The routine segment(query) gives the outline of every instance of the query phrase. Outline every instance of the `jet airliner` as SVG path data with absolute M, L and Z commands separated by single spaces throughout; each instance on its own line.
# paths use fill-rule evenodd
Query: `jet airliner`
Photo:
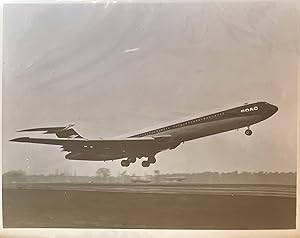
M 161 151 L 174 149 L 184 142 L 220 133 L 242 128 L 247 128 L 244 133 L 248 136 L 252 136 L 252 132 L 250 126 L 260 122 L 270 117 L 278 111 L 278 107 L 266 102 L 254 102 L 256 103 L 247 104 L 229 109 L 220 111 L 203 116 L 195 117 L 152 129 L 137 133 L 133 133 L 125 137 L 102 139 L 88 139 L 83 137 L 74 130 L 72 125 L 57 127 L 49 127 L 26 129 L 17 132 L 35 132 L 40 131 L 46 134 L 55 134 L 58 138 L 41 138 L 21 137 L 10 140 L 16 142 L 33 143 L 53 145 L 61 146 L 62 150 L 69 153 L 64 157 L 69 160 L 84 160 L 99 161 L 116 160 L 121 159 L 121 165 L 126 168 L 132 163 L 136 162 L 137 158 L 148 158 L 142 162 L 142 167 L 148 167 L 156 162 L 155 155 Z

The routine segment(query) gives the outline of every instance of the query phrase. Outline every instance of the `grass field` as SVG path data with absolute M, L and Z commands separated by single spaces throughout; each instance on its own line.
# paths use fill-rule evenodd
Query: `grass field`
M 66 191 L 18 189 L 3 189 L 3 224 L 5 228 L 24 227 L 96 228 L 150 228 L 177 229 L 290 229 L 296 227 L 296 197 L 244 196 L 212 195 L 188 194 L 151 194 L 91 191 Z

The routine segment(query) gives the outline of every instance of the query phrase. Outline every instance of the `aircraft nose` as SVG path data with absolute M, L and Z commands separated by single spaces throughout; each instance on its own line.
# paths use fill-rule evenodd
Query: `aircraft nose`
M 274 105 L 272 105 L 274 113 L 276 113 L 278 111 L 278 107 Z
M 275 114 L 278 110 L 278 107 L 274 105 L 270 104 L 269 103 L 271 115 Z

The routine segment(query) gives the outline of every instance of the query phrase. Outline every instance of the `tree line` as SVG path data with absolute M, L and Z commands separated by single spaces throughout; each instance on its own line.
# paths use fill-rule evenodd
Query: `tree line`
M 72 175 L 64 173 L 59 173 L 47 175 L 42 174 L 38 175 L 26 174 L 26 172 L 22 170 L 15 170 L 9 171 L 3 174 L 3 183 L 32 182 L 64 182 L 87 183 L 129 183 L 135 181 L 139 181 L 137 178 L 147 177 L 150 182 L 155 183 L 175 182 L 188 183 L 213 184 L 261 184 L 296 185 L 296 172 L 243 172 L 234 171 L 230 172 L 210 172 L 188 173 L 175 173 L 161 174 L 159 170 L 155 170 L 153 175 L 141 176 L 129 175 L 125 170 L 116 176 L 111 176 L 111 171 L 107 168 L 98 168 L 94 176 L 78 176 L 74 174 Z

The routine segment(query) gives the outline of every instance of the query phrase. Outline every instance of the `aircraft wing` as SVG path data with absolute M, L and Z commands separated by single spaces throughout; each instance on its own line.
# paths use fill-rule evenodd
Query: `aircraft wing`
M 53 145 L 60 146 L 63 151 L 68 151 L 72 153 L 83 154 L 87 154 L 92 153 L 102 155 L 100 154 L 117 155 L 140 154 L 155 153 L 159 152 L 170 147 L 171 136 L 165 135 L 149 137 L 135 137 L 103 139 L 87 139 L 80 136 L 72 127 L 73 125 L 62 127 L 46 127 L 27 129 L 18 132 L 36 132 L 41 131 L 45 134 L 56 134 L 57 138 L 43 138 L 21 137 L 9 140 L 13 142 L 30 143 L 38 144 Z
M 91 147 L 89 148 L 101 149 L 124 150 L 128 149 L 143 148 L 151 147 L 159 141 L 166 141 L 168 137 L 159 137 L 155 138 L 151 137 L 135 138 L 113 139 L 107 139 L 89 140 L 81 138 L 72 138 L 56 139 L 40 138 L 22 137 L 21 137 L 10 140 L 10 141 L 15 142 L 31 143 L 40 144 L 55 145 L 62 146 L 66 152 L 67 151 L 80 150 L 80 148 Z
M 97 140 L 79 139 L 76 138 L 72 139 L 56 139 L 40 138 L 20 137 L 10 140 L 10 141 L 14 142 L 33 143 L 40 144 L 57 145 L 61 145 L 70 144 L 71 143 L 75 145 L 79 145 L 88 144 L 95 145 L 99 144 L 108 145 L 112 143 L 116 143 L 120 144 L 125 143 L 137 143 L 153 141 L 156 139 L 154 138 L 135 138 L 115 139 L 101 139 Z

